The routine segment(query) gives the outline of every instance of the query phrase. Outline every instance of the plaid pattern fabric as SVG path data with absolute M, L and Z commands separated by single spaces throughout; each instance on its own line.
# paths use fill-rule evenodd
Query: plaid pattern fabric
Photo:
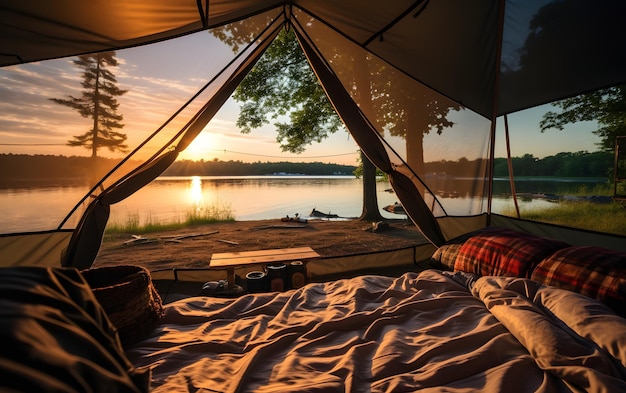
M 450 270 L 454 270 L 454 267 L 457 256 L 463 244 L 470 238 L 479 234 L 500 230 L 497 228 L 491 227 L 481 228 L 481 229 L 464 234 L 450 240 L 445 244 L 438 248 L 433 254 L 430 261 L 431 266 L 441 269 Z
M 626 317 L 626 253 L 591 246 L 568 247 L 558 251 L 538 264 L 531 275 L 531 279 L 549 285 L 577 292 L 600 301 L 612 309 L 621 316 Z
M 537 264 L 547 256 L 558 250 L 570 246 L 563 242 L 531 235 L 502 228 L 498 228 L 472 237 L 465 242 L 459 251 L 454 266 L 454 270 L 468 272 L 483 276 L 490 275 L 522 277 L 529 278 L 532 271 Z
M 453 270 L 457 256 L 463 244 L 445 244 L 436 250 L 431 257 L 431 266 L 441 269 L 448 270 Z

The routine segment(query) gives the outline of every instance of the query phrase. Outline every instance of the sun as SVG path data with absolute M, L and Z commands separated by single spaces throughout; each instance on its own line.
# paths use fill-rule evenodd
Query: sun
M 181 158 L 185 159 L 194 160 L 211 160 L 215 152 L 217 135 L 211 132 L 207 131 L 202 131 L 186 149 L 181 153 Z

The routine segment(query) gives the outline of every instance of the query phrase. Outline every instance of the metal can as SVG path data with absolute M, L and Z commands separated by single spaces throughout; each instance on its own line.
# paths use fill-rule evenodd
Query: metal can
M 267 291 L 268 287 L 265 273 L 261 271 L 254 271 L 247 273 L 246 277 L 247 291 L 250 293 L 256 293 L 263 292 Z
M 290 288 L 295 289 L 303 287 L 306 283 L 307 279 L 306 265 L 301 261 L 294 261 L 290 263 L 288 268 L 289 286 Z
M 267 278 L 269 290 L 273 292 L 283 291 L 286 289 L 287 279 L 287 268 L 285 264 L 272 264 L 266 266 L 267 274 Z

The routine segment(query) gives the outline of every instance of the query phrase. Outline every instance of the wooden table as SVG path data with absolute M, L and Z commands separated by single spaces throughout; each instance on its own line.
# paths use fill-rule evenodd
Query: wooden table
M 216 253 L 212 255 L 209 265 L 210 269 L 226 269 L 229 290 L 233 288 L 235 284 L 235 268 L 253 265 L 258 265 L 287 262 L 292 261 L 301 261 L 305 262 L 312 259 L 319 258 L 319 254 L 309 247 L 300 247 L 296 248 L 271 249 L 228 253 Z

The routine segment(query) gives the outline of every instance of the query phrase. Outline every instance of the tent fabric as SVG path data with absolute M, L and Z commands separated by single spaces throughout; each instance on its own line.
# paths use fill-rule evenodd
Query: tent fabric
M 109 206 L 125 199 L 155 179 L 167 169 L 178 157 L 179 151 L 183 151 L 202 130 L 229 97 L 278 32 L 276 27 L 272 34 L 265 38 L 263 44 L 256 47 L 238 69 L 201 110 L 186 129 L 183 136 L 175 149 L 164 154 L 145 164 L 122 181 L 115 184 L 103 192 L 98 199 L 93 201 L 82 218 L 81 223 L 76 230 L 67 250 L 62 255 L 62 266 L 78 267 L 84 269 L 90 267 L 96 258 L 103 236 L 110 210 Z
M 99 250 L 106 226 L 110 213 L 110 205 L 101 203 L 100 199 L 95 199 L 88 207 L 83 215 L 79 224 L 74 232 L 67 247 L 61 255 L 60 264 L 64 267 L 75 267 L 81 269 L 85 269 L 90 267 L 95 259 Z
M 344 122 L 361 148 L 371 161 L 380 169 L 390 175 L 391 182 L 400 198 L 404 200 L 410 200 L 414 202 L 405 207 L 406 214 L 415 221 L 419 221 L 422 233 L 435 245 L 442 245 L 446 240 L 440 231 L 434 216 L 425 204 L 424 200 L 413 183 L 401 174 L 394 172 L 390 161 L 387 155 L 381 155 L 385 151 L 378 137 L 378 133 L 370 124 L 347 93 L 330 69 L 325 66 L 317 51 L 314 51 L 304 36 L 300 36 L 303 42 L 302 46 L 308 57 L 310 63 L 313 67 L 331 100 L 337 108 Z
M 25 2 L 2 0 L 0 7 L 3 22 L 0 26 L 0 65 L 9 65 L 128 47 L 159 41 L 244 19 L 270 9 L 294 8 L 330 26 L 344 37 L 382 58 L 401 71 L 486 117 L 492 117 L 494 105 L 500 115 L 604 86 L 626 81 L 626 54 L 618 50 L 626 41 L 626 33 L 621 27 L 621 18 L 626 10 L 626 4 L 618 0 L 604 0 L 599 3 L 586 0 L 482 0 L 469 2 L 456 0 L 424 1 L 404 0 L 384 4 L 354 0 L 337 2 L 309 0 L 279 1 L 246 1 L 214 0 L 210 1 L 176 0 L 97 1 L 86 3 L 74 0 Z M 532 57 L 522 51 L 521 46 L 529 37 L 539 43 L 541 35 L 555 34 L 546 38 L 543 50 L 550 55 Z M 554 31 L 530 30 L 529 21 L 538 12 L 554 18 Z M 503 25 L 501 61 L 498 57 L 499 25 Z M 494 90 L 497 72 L 503 72 L 499 92 Z M 502 24 L 498 19 L 503 8 L 505 18 Z
M 434 245 L 489 223 L 491 212 L 495 123 L 499 116 L 599 88 L 626 82 L 626 54 L 618 50 L 626 44 L 626 35 L 619 18 L 626 13 L 626 3 L 619 0 L 592 2 L 585 0 L 400 0 L 383 4 L 371 1 L 347 0 L 340 2 L 312 0 L 268 1 L 240 0 L 137 0 L 130 2 L 121 0 L 84 2 L 76 0 L 21 2 L 0 0 L 0 65 L 8 69 L 37 62 L 102 51 L 138 49 L 145 45 L 174 45 L 175 40 L 205 40 L 214 57 L 215 69 L 204 88 L 179 112 L 133 150 L 128 159 L 114 169 L 78 203 L 87 207 L 69 243 L 64 264 L 87 263 L 94 255 L 94 243 L 79 246 L 75 239 L 101 236 L 109 205 L 120 201 L 154 177 L 192 141 L 217 112 L 269 44 L 282 25 L 294 27 L 311 64 L 349 131 L 370 160 L 389 175 L 408 214 Z M 8 241 L 0 241 L 0 256 L 5 264 L 32 263 Z M 66 231 L 61 238 L 42 242 L 57 256 L 68 240 Z M 444 200 L 444 195 L 463 195 L 455 204 Z M 464 162 L 455 168 L 443 167 L 448 161 Z M 63 231 L 67 228 L 65 219 L 56 230 Z M 433 112 L 451 120 L 442 123 Z M 438 166 L 426 167 L 427 161 L 435 161 Z

